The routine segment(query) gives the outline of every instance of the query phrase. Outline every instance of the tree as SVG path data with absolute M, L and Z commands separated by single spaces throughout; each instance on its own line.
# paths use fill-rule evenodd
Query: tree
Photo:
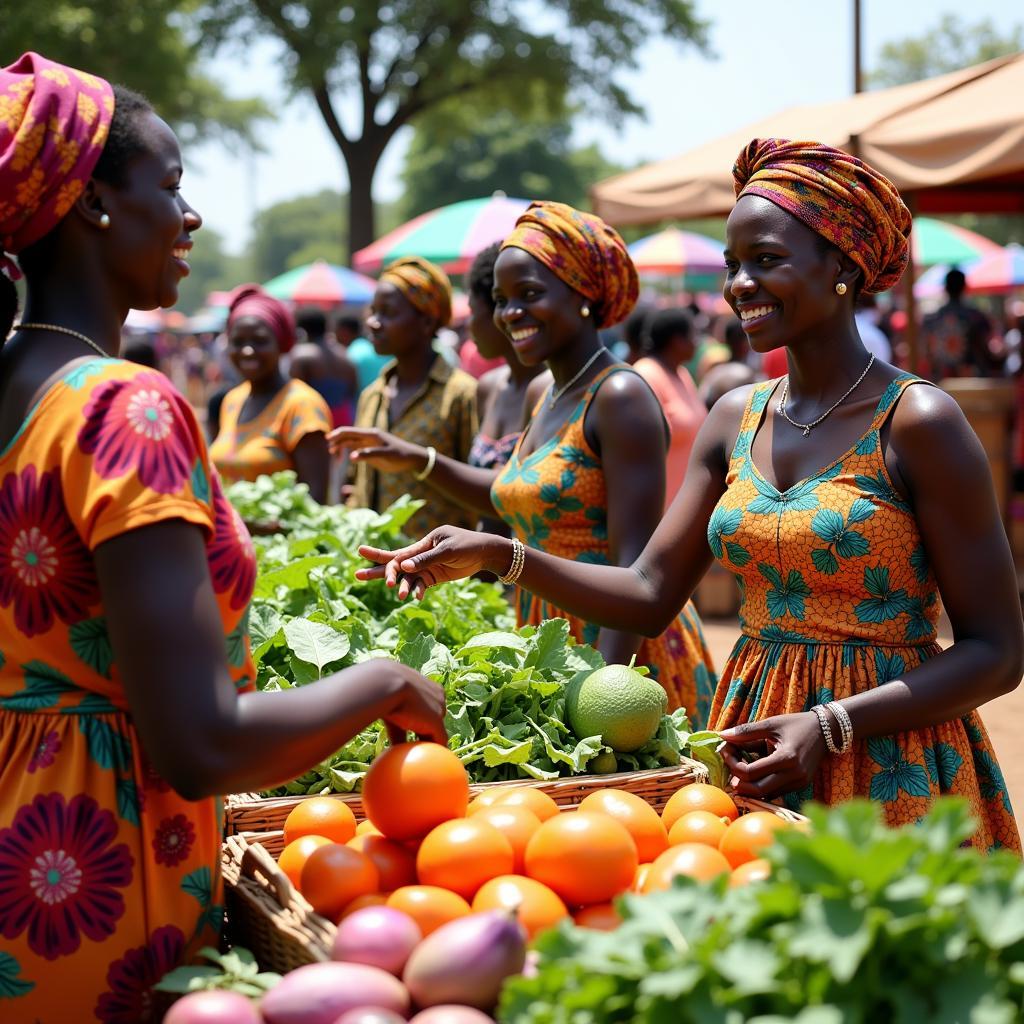
M 881 49 L 876 68 L 868 77 L 871 87 L 884 87 L 912 82 L 970 66 L 1024 49 L 1024 27 L 1016 26 L 1007 34 L 1002 34 L 988 18 L 970 26 L 954 15 L 946 14 L 936 27 L 917 37 L 910 37 L 886 43 Z
M 643 44 L 653 36 L 706 47 L 706 24 L 697 18 L 692 0 L 556 0 L 545 7 L 522 0 L 383 0 L 359 3 L 337 0 L 209 0 L 202 22 L 214 46 L 268 29 L 282 41 L 291 86 L 311 94 L 348 168 L 350 251 L 370 243 L 376 236 L 371 186 L 382 155 L 399 130 L 444 103 L 472 99 L 493 110 L 518 110 L 528 81 L 549 87 L 557 98 L 569 91 L 577 101 L 615 121 L 641 108 L 615 80 L 616 70 L 635 66 Z M 345 90 L 358 99 L 362 116 L 359 132 L 343 125 L 335 100 Z
M 269 116 L 269 110 L 261 100 L 228 98 L 215 80 L 197 69 L 200 59 L 198 35 L 188 28 L 196 7 L 195 0 L 146 0 L 145 4 L 126 0 L 91 0 L 87 3 L 70 0 L 5 0 L 0 5 L 0 65 L 10 63 L 21 53 L 32 49 L 60 62 L 84 69 L 144 93 L 162 116 L 187 140 L 211 134 L 215 129 L 253 144 L 252 125 L 255 120 Z
M 233 256 L 225 251 L 223 238 L 211 228 L 205 227 L 193 236 L 194 247 L 189 255 L 190 273 L 179 285 L 179 296 L 176 308 L 188 314 L 192 314 L 201 307 L 210 292 L 216 290 L 229 290 L 238 284 L 251 279 L 252 275 L 245 256 Z
M 330 190 L 323 190 L 317 193 L 277 203 L 263 210 L 256 216 L 250 248 L 251 270 L 257 281 L 263 282 L 287 270 L 319 258 L 334 263 L 344 263 L 344 237 L 346 228 L 341 194 Z

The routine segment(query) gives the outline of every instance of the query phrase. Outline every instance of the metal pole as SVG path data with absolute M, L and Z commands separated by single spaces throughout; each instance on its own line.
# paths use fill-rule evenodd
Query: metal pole
M 854 93 L 859 95 L 863 90 L 862 61 L 862 33 L 861 0 L 853 0 L 853 17 L 854 55 Z

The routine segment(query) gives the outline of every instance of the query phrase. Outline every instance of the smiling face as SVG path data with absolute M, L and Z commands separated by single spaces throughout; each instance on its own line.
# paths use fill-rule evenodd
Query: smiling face
M 509 339 L 521 363 L 529 366 L 538 365 L 577 341 L 585 324 L 592 322 L 581 316 L 580 310 L 586 300 L 562 281 L 542 263 L 521 249 L 511 247 L 501 251 L 495 265 L 494 322 Z
M 852 293 L 856 275 L 850 270 L 852 263 L 802 222 L 762 196 L 741 196 L 728 219 L 727 230 L 725 298 L 740 319 L 752 349 L 762 353 L 809 338 L 820 341 L 828 337 L 835 325 L 852 314 Z M 850 293 L 845 300 L 835 294 L 835 286 L 840 280 L 847 284 Z
M 435 324 L 415 307 L 394 284 L 386 281 L 378 283 L 366 322 L 369 337 L 378 355 L 398 358 L 423 351 L 430 347 L 435 333 Z
M 278 372 L 280 355 L 280 349 L 275 335 L 270 326 L 257 316 L 246 315 L 239 318 L 232 323 L 228 338 L 228 353 L 232 363 L 244 379 L 253 384 L 268 380 Z
M 173 306 L 177 302 L 179 282 L 189 273 L 187 258 L 192 245 L 190 235 L 201 226 L 201 218 L 182 198 L 179 189 L 182 172 L 182 160 L 176 137 L 167 124 L 151 111 L 139 114 L 138 133 L 144 144 L 142 151 L 131 159 L 125 168 L 122 183 L 101 185 L 104 211 L 110 216 L 110 225 L 106 232 L 104 256 L 126 302 L 131 308 L 148 309 Z

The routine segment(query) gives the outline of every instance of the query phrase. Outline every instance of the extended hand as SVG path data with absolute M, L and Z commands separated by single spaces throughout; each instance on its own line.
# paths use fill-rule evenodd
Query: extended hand
M 427 449 L 381 430 L 373 428 L 340 427 L 327 434 L 327 442 L 332 455 L 339 455 L 349 451 L 352 462 L 362 462 L 384 472 L 420 471 L 425 468 L 427 460 Z
M 507 539 L 445 525 L 434 530 L 423 539 L 397 551 L 388 551 L 365 546 L 359 548 L 360 555 L 378 565 L 356 571 L 359 580 L 384 579 L 389 587 L 398 587 L 398 597 L 403 600 L 411 593 L 420 600 L 428 587 L 468 577 L 485 570 L 501 574 L 508 571 L 512 557 L 512 544 Z
M 723 758 L 734 780 L 736 792 L 741 795 L 767 799 L 804 788 L 814 780 L 819 764 L 827 750 L 819 722 L 814 714 L 807 712 L 777 716 L 722 731 L 721 736 L 728 744 L 723 751 Z M 753 751 L 763 756 L 749 763 L 741 759 L 740 751 Z
M 414 733 L 418 738 L 443 744 L 447 744 L 447 735 L 444 723 L 445 707 L 445 695 L 442 686 L 401 663 L 381 658 L 378 663 L 381 671 L 387 673 L 395 695 L 390 706 L 381 716 L 393 744 L 405 742 L 407 733 Z

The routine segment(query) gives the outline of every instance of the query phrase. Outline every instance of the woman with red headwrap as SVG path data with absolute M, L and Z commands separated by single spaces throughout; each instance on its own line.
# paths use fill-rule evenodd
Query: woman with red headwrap
M 280 357 L 292 349 L 296 334 L 293 314 L 285 304 L 254 284 L 239 287 L 232 296 L 227 322 L 228 354 L 244 381 L 225 395 L 221 408 L 220 430 L 210 447 L 210 457 L 224 480 L 255 480 L 259 475 L 293 469 L 299 482 L 307 484 L 312 498 L 322 503 L 326 498 L 330 462 L 325 438 L 332 425 L 330 410 L 321 395 L 301 380 L 285 377 L 280 368 Z
M 787 376 L 734 390 L 718 400 L 696 439 L 683 487 L 650 542 L 629 568 L 574 564 L 531 550 L 523 557 L 509 541 L 443 529 L 401 552 L 364 552 L 383 566 L 360 573 L 366 578 L 383 575 L 406 591 L 485 568 L 505 574 L 511 564 L 527 589 L 604 626 L 657 634 L 691 593 L 714 556 L 741 581 L 743 632 L 721 677 L 709 723 L 727 739 L 726 760 L 741 795 L 784 798 L 794 808 L 811 798 L 831 804 L 859 795 L 878 801 L 889 824 L 914 822 L 944 793 L 966 798 L 978 825 L 972 841 L 978 848 L 1021 848 L 1004 780 L 976 708 L 1019 685 L 1024 665 L 1024 630 L 1014 568 L 985 456 L 956 403 L 936 388 L 869 355 L 855 329 L 856 296 L 893 287 L 907 265 L 911 219 L 893 184 L 858 158 L 821 144 L 770 139 L 751 141 L 734 167 L 737 201 L 727 223 L 725 294 L 756 352 L 787 350 Z M 934 642 L 940 606 L 950 615 L 955 641 L 945 652 Z
M 158 1018 L 151 986 L 205 945 L 217 945 L 223 914 L 219 869 L 223 814 L 217 794 L 265 788 L 306 771 L 375 718 L 444 741 L 441 688 L 396 662 L 367 663 L 286 693 L 256 693 L 247 624 L 256 570 L 251 540 L 223 494 L 193 410 L 163 374 L 114 358 L 127 311 L 174 305 L 200 218 L 179 193 L 183 161 L 174 134 L 140 96 L 30 52 L 0 73 L 0 1019 L 6 1024 L 94 1020 L 147 1023 Z M 25 313 L 8 338 L 18 301 L 10 278 L 25 274 Z

